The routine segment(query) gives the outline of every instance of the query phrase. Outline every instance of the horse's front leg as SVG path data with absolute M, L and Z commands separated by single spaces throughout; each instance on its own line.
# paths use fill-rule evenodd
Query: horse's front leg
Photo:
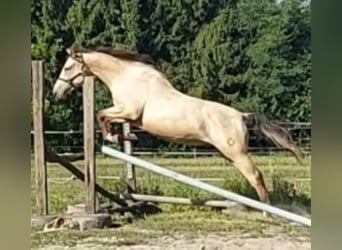
M 106 118 L 105 112 L 99 112 L 97 116 L 97 120 L 102 136 L 102 137 L 104 141 L 109 141 L 114 142 L 112 136 L 113 138 L 111 128 L 109 121 Z
M 118 123 L 123 124 L 121 123 L 132 121 L 134 117 L 134 115 L 126 108 L 120 105 L 116 106 L 115 106 L 99 111 L 97 116 L 97 120 L 102 133 L 103 140 L 105 140 L 114 143 L 119 143 L 122 139 L 129 140 L 137 140 L 137 139 L 136 135 L 132 134 L 128 135 L 127 137 L 123 137 L 123 135 L 121 134 L 116 133 L 114 129 L 112 129 L 111 124 L 114 123 Z

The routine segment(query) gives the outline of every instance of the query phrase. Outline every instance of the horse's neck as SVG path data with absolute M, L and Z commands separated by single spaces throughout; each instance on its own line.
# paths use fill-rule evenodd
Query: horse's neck
M 93 52 L 95 53 L 90 53 L 84 54 L 84 59 L 90 70 L 94 74 L 104 83 L 106 84 L 109 89 L 114 90 L 113 82 L 119 84 L 124 82 L 120 82 L 120 77 L 126 74 L 133 76 L 149 70 L 155 71 L 154 77 L 158 78 L 155 86 L 151 82 L 145 84 L 152 84 L 148 87 L 152 88 L 154 87 L 161 88 L 159 87 L 165 88 L 165 87 L 173 92 L 179 92 L 174 87 L 162 73 L 158 72 L 153 69 L 148 69 L 140 65 L 138 66 L 133 63 L 128 65 L 128 63 L 116 58 L 109 55 Z M 118 79 L 118 81 L 115 80 Z
M 109 87 L 115 78 L 116 77 L 123 71 L 123 65 L 121 61 L 111 56 L 98 53 L 87 53 L 89 54 L 84 54 L 84 59 L 91 72 L 95 75 L 103 82 Z

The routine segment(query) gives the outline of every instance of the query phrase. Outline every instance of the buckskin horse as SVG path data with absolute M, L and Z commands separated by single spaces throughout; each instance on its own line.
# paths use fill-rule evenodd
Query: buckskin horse
M 212 145 L 243 174 L 255 189 L 261 202 L 269 203 L 269 195 L 261 171 L 255 166 L 248 153 L 248 128 L 255 128 L 276 145 L 290 151 L 299 162 L 303 154 L 293 141 L 289 133 L 275 122 L 268 119 L 262 114 L 247 113 L 241 112 L 234 108 L 217 102 L 205 100 L 187 95 L 177 90 L 157 67 L 150 56 L 130 51 L 118 50 L 108 48 L 86 49 L 77 49 L 67 48 L 68 57 L 53 87 L 53 93 L 57 99 L 64 98 L 75 89 L 82 86 L 86 76 L 95 76 L 109 88 L 114 106 L 98 111 L 97 120 L 104 140 L 115 142 L 115 133 L 111 133 L 108 124 L 130 122 L 133 126 L 141 129 L 151 134 L 169 141 L 189 145 Z

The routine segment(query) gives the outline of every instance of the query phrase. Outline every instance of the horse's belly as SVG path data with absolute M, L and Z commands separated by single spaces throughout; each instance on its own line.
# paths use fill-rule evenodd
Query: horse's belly
M 195 145 L 201 145 L 205 144 L 203 140 L 205 136 L 204 137 L 205 132 L 202 125 L 195 124 L 191 124 L 188 120 L 183 118 L 181 119 L 176 119 L 176 117 L 173 119 L 167 119 L 164 117 L 160 117 L 160 119 L 150 119 L 152 120 L 144 119 L 141 125 L 141 129 L 153 135 L 161 138 L 165 140 L 173 142 L 182 144 Z

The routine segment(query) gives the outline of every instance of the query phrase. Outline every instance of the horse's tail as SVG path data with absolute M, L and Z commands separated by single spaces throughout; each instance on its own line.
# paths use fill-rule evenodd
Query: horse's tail
M 299 163 L 304 156 L 302 151 L 293 141 L 289 132 L 284 128 L 279 125 L 275 122 L 268 119 L 263 115 L 259 114 L 249 113 L 244 113 L 244 121 L 247 127 L 251 128 L 255 128 L 262 133 L 265 137 L 271 141 L 278 147 L 284 148 L 289 151 L 294 155 Z

